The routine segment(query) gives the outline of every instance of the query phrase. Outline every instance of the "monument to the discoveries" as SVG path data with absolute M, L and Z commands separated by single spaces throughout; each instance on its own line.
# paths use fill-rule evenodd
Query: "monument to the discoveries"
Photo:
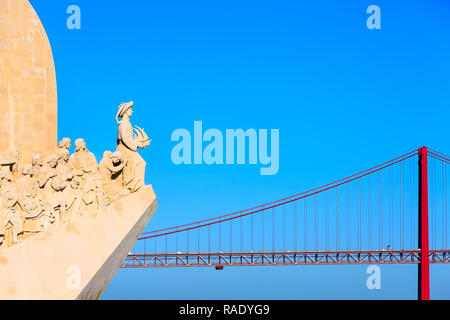
M 84 140 L 79 138 L 74 141 L 66 137 L 57 144 L 57 98 L 55 72 L 51 48 L 44 29 L 34 10 L 27 0 L 0 0 L 0 280 L 0 299 L 98 299 L 102 294 L 157 208 L 157 202 L 152 187 L 144 184 L 145 162 L 137 150 L 150 146 L 150 141 L 144 130 L 131 124 L 133 102 L 123 103 L 118 107 L 116 118 L 118 124 L 117 151 L 105 151 L 100 163 L 88 149 Z
M 26 0 L 0 0 L 0 128 L 0 152 L 19 148 L 22 158 L 29 161 L 33 153 L 41 152 L 45 153 L 52 151 L 57 141 L 57 96 L 55 72 L 51 48 L 44 29 L 32 6 Z

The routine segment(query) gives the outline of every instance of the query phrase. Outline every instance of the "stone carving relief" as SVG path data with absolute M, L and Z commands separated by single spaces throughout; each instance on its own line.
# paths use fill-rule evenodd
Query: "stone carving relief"
M 143 129 L 136 126 L 132 127 L 130 120 L 132 113 L 133 102 L 120 104 L 116 119 L 118 124 L 117 151 L 105 151 L 102 159 L 98 165 L 95 155 L 87 149 L 85 141 L 81 139 L 76 139 L 74 153 L 70 154 L 72 139 L 65 138 L 60 141 L 54 153 L 46 156 L 39 154 L 34 154 L 30 163 L 24 164 L 22 170 L 18 173 L 19 151 L 15 150 L 0 155 L 0 247 L 6 247 L 14 245 L 32 236 L 48 231 L 53 227 L 61 225 L 79 216 L 97 212 L 100 208 L 110 205 L 114 202 L 132 193 L 139 191 L 145 182 L 145 173 L 146 163 L 139 154 L 137 150 L 148 147 L 151 141 Z
M 133 102 L 129 102 L 120 104 L 116 119 L 116 120 L 119 125 L 117 143 L 117 150 L 120 151 L 123 158 L 127 163 L 123 170 L 124 186 L 130 190 L 130 192 L 137 192 L 144 184 L 145 168 L 146 164 L 142 157 L 138 154 L 137 149 L 141 148 L 145 148 L 150 145 L 150 141 L 144 130 L 136 126 L 135 128 L 131 125 L 130 118 L 132 115 Z

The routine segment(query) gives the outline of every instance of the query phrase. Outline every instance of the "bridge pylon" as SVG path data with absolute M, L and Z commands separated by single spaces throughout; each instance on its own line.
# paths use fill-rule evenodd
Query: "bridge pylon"
M 419 216 L 419 248 L 421 251 L 421 259 L 418 265 L 418 300 L 430 300 L 430 283 L 429 260 L 429 240 L 428 217 L 428 150 L 426 146 L 419 149 Z

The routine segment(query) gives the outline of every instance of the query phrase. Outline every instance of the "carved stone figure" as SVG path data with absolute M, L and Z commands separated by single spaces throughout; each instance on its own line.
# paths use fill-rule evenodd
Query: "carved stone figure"
M 18 199 L 17 200 L 18 194 L 16 185 L 12 182 L 13 177 L 11 173 L 8 169 L 2 168 L 0 171 L 0 195 L 2 195 L 7 200 L 8 207 L 12 207 L 17 203 Z
M 40 194 L 39 184 L 37 179 L 34 175 L 32 164 L 25 164 L 22 173 L 22 177 L 18 179 L 16 183 L 19 197 L 19 205 L 25 215 L 23 217 L 24 221 L 23 226 L 24 234 L 37 233 L 47 231 L 55 220 L 52 211 L 48 202 L 43 200 Z
M 73 179 L 74 175 L 74 169 L 70 167 L 68 162 L 69 160 L 69 152 L 66 148 L 62 148 L 58 150 L 57 158 L 58 156 L 58 163 L 56 169 L 58 178 L 61 182 L 61 183 L 65 182 L 69 182 Z
M 42 155 L 40 154 L 34 154 L 32 157 L 32 169 L 31 173 L 37 180 L 39 177 L 39 175 L 42 169 L 43 164 Z
M 20 203 L 20 198 L 22 195 L 29 194 L 33 196 L 37 196 L 39 192 L 39 185 L 37 180 L 32 173 L 33 172 L 33 168 L 31 164 L 25 164 L 22 173 L 22 177 L 19 178 L 16 183 L 19 195 L 19 201 Z
M 65 149 L 70 150 L 71 146 L 71 139 L 67 138 L 64 138 L 59 142 L 58 147 L 60 149 Z
M 0 212 L 4 213 L 1 218 L 0 231 L 0 235 L 4 238 L 6 229 L 11 229 L 12 233 L 12 243 L 13 245 L 19 242 L 18 235 L 23 232 L 23 225 L 20 217 L 15 207 L 18 202 L 18 194 L 17 189 L 15 185 L 12 181 L 12 175 L 10 171 L 3 168 L 0 172 L 1 185 L 0 190 Z
M 18 148 L 4 154 L 0 154 L 0 166 L 10 166 L 18 162 L 19 154 Z
M 67 207 L 66 216 L 67 220 L 71 220 L 75 215 L 80 214 L 81 205 L 83 200 L 82 201 L 83 194 L 81 188 L 81 177 L 76 176 L 70 181 L 70 186 L 66 188 L 65 197 Z
M 94 204 L 95 197 L 97 201 L 97 208 L 103 207 L 103 194 L 101 180 L 99 174 L 98 165 L 94 154 L 87 150 L 85 141 L 82 139 L 77 139 L 75 142 L 75 153 L 70 156 L 69 165 L 75 170 L 76 174 L 82 178 L 82 189 L 84 194 L 83 197 L 85 203 L 89 205 Z
M 145 183 L 145 171 L 146 163 L 140 155 L 138 154 L 137 149 L 141 148 L 145 148 L 149 146 L 150 142 L 147 135 L 144 130 L 138 127 L 133 128 L 129 119 L 132 115 L 133 102 L 129 102 L 120 104 L 116 119 L 116 120 L 119 125 L 118 129 L 117 150 L 121 152 L 123 158 L 127 163 L 123 171 L 124 186 L 132 192 L 137 192 Z
M 60 192 L 62 192 L 62 197 L 64 200 L 66 207 L 65 215 L 61 217 L 63 223 L 66 219 L 67 209 L 69 205 L 67 202 L 71 197 L 70 193 L 72 192 L 69 186 L 74 177 L 74 169 L 70 167 L 68 163 L 69 159 L 69 153 L 68 149 L 64 148 L 59 148 L 57 152 L 58 162 L 56 169 L 57 175 L 53 183 L 57 183 L 57 186 L 60 186 Z
M 56 155 L 50 155 L 46 161 L 46 165 L 42 167 L 38 181 L 39 181 L 39 187 L 43 189 L 44 199 L 46 202 L 47 200 L 53 210 L 53 214 L 59 218 L 57 220 L 59 224 L 63 222 L 66 210 L 66 205 L 65 200 L 63 194 L 64 189 L 67 187 L 67 183 L 64 179 L 60 179 L 57 172 L 58 158 Z M 58 211 L 59 215 L 55 215 L 56 211 Z
M 26 193 L 22 202 L 21 206 L 25 213 L 24 229 L 24 233 L 36 233 L 48 231 L 50 228 L 51 224 L 55 222 L 55 217 L 48 202 L 44 201 L 40 196 L 34 196 L 28 193 Z
M 9 152 L 0 155 L 0 168 L 7 168 L 13 175 L 16 174 L 18 169 L 19 151 L 18 149 L 14 149 Z
M 127 163 L 127 162 L 122 160 L 122 154 L 118 151 L 113 153 L 110 151 L 105 151 L 99 166 L 99 170 L 101 178 L 102 178 L 104 195 L 104 204 L 108 205 L 117 200 L 126 196 L 130 194 L 130 192 L 127 188 L 123 187 L 122 177 L 122 172 Z
M 82 176 L 84 174 L 96 174 L 98 171 L 98 167 L 96 159 L 94 154 L 87 150 L 85 140 L 80 138 L 75 141 L 75 153 L 70 156 L 69 163 L 71 167 L 80 172 L 78 175 Z
M 40 188 L 43 189 L 44 197 L 46 198 L 51 197 L 52 193 L 50 191 L 52 187 L 51 186 L 51 181 L 55 176 L 56 178 L 57 174 L 56 167 L 58 163 L 57 160 L 58 160 L 56 156 L 52 155 L 47 158 L 45 162 L 45 167 L 43 164 L 41 167 L 37 177 L 39 185 Z

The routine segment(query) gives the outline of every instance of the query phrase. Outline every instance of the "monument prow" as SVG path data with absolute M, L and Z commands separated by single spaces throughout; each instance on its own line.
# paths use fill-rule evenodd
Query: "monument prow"
M 96 212 L 81 216 L 66 224 L 54 228 L 47 232 L 26 240 L 15 246 L 0 250 L 0 278 L 2 282 L 0 289 L 0 299 L 31 299 L 46 300 L 99 299 L 128 254 L 139 236 L 157 209 L 157 202 L 156 197 L 151 186 L 145 186 L 138 192 L 115 202 L 111 206 L 105 207 Z

